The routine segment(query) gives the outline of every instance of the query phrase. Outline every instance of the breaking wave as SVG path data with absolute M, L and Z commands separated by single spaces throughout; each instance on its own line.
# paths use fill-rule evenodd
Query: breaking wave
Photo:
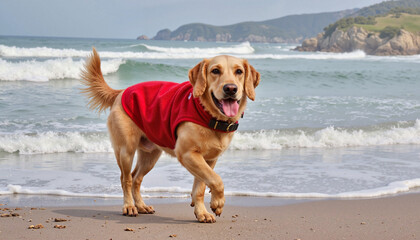
M 238 45 L 235 45 L 226 47 L 204 48 L 200 48 L 196 47 L 192 48 L 184 48 L 164 47 L 160 47 L 143 44 L 142 45 L 148 49 L 148 50 L 165 53 L 174 54 L 210 54 L 218 55 L 219 54 L 249 54 L 254 53 L 255 49 L 253 48 L 249 42 L 245 42 Z
M 405 127 L 401 127 L 397 125 L 385 128 L 381 128 L 377 130 L 365 130 L 360 129 L 352 130 L 332 127 L 328 127 L 320 130 L 295 130 L 291 131 L 285 130 L 264 130 L 256 132 L 247 132 L 235 134 L 234 139 L 230 145 L 230 149 L 241 150 L 247 150 L 251 149 L 258 150 L 273 150 L 285 148 L 322 148 L 345 147 L 368 146 L 406 144 L 420 144 L 420 120 L 416 120 L 414 126 Z M 371 128 L 375 129 L 376 127 Z
M 230 146 L 230 150 L 277 150 L 285 148 L 324 148 L 347 147 L 410 144 L 420 144 L 420 120 L 416 120 L 413 124 L 409 124 L 409 126 L 399 126 L 398 124 L 386 127 L 370 127 L 374 130 L 358 129 L 345 129 L 332 127 L 328 127 L 320 130 L 312 129 L 282 130 L 264 130 L 256 132 L 240 132 L 236 133 Z M 73 152 L 113 152 L 107 133 L 89 133 L 69 132 L 65 133 L 51 132 L 35 134 L 12 134 L 0 135 L 0 151 L 9 153 L 30 154 Z
M 0 135 L 0 151 L 11 153 L 28 154 L 60 153 L 67 152 L 83 152 L 87 153 L 100 152 L 111 152 L 113 151 L 109 140 L 107 134 L 103 133 L 87 133 L 69 132 L 65 133 L 49 132 L 33 134 L 20 134 Z
M 85 61 L 83 60 L 74 60 L 71 58 L 62 58 L 58 59 L 51 59 L 44 61 L 38 61 L 32 60 L 13 62 L 0 59 L 0 80 L 9 81 L 16 81 L 20 80 L 40 82 L 45 82 L 54 79 L 79 79 L 80 71 Z M 103 61 L 101 67 L 104 75 L 111 73 L 117 72 L 120 66 L 126 62 L 121 59 L 111 59 Z
M 106 58 L 121 58 L 128 59 L 126 58 L 151 59 L 190 59 L 208 57 L 221 54 L 251 54 L 256 50 L 248 42 L 226 47 L 204 48 L 188 48 L 160 47 L 147 45 L 143 45 L 148 51 L 125 51 L 121 52 L 103 51 L 99 51 L 100 56 Z M 44 47 L 24 48 L 13 46 L 0 45 L 0 56 L 7 57 L 59 57 L 63 58 L 70 57 L 87 57 L 92 51 L 88 51 L 73 49 L 60 49 Z
M 366 54 L 362 51 L 361 50 L 357 50 L 357 51 L 346 53 L 319 53 L 321 52 L 316 53 L 284 54 L 263 54 L 249 55 L 243 56 L 244 58 L 253 59 L 280 59 L 278 60 L 285 59 L 297 59 L 320 60 L 329 60 L 327 59 L 341 60 L 362 59 L 366 58 Z
M 261 53 L 248 42 L 235 45 L 209 48 L 190 47 L 192 48 L 174 47 L 163 47 L 144 44 L 132 45 L 142 48 L 138 49 L 130 49 L 133 51 L 103 51 L 99 50 L 99 54 L 103 58 L 132 59 L 198 59 L 215 56 L 221 54 L 228 54 L 244 58 L 253 59 L 275 59 L 279 60 L 286 59 L 330 60 L 328 59 L 339 60 L 348 60 L 361 59 L 369 61 L 391 61 L 420 62 L 420 55 L 408 56 L 381 57 L 379 56 L 367 56 L 364 52 L 360 50 L 348 53 L 329 53 L 323 52 L 309 53 L 291 52 L 290 49 L 274 49 L 269 53 Z M 13 46 L 0 45 L 0 57 L 26 57 L 49 58 L 68 58 L 73 57 L 84 58 L 91 54 L 91 50 L 81 50 L 70 48 L 61 49 L 45 47 L 39 47 L 25 48 Z

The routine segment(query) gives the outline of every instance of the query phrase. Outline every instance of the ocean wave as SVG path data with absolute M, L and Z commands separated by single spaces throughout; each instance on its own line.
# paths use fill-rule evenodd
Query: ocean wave
M 360 129 L 348 129 L 329 127 L 320 130 L 312 129 L 278 130 L 264 130 L 256 132 L 237 132 L 229 148 L 231 150 L 278 150 L 286 148 L 324 148 L 347 147 L 372 146 L 406 144 L 420 144 L 420 120 L 416 120 L 414 124 L 400 126 L 397 124 L 385 127 L 377 126 L 370 127 L 374 130 Z M 16 134 L 0 135 L 0 151 L 11 153 L 28 154 L 54 153 L 67 152 L 113 152 L 107 133 L 89 133 L 69 132 L 65 133 L 49 132 L 30 135 L 26 134 Z
M 322 148 L 345 147 L 370 146 L 405 144 L 420 144 L 420 120 L 416 120 L 413 126 L 403 127 L 396 125 L 384 128 L 379 128 L 379 130 L 366 130 L 358 129 L 354 130 L 338 128 L 331 126 L 317 131 L 309 130 L 296 130 L 292 131 L 284 130 L 264 130 L 257 132 L 240 132 L 235 135 L 229 149 L 240 150 L 276 150 L 286 148 Z M 373 129 L 378 128 L 373 126 Z
M 65 133 L 49 132 L 43 132 L 45 133 L 31 134 L 20 134 L 0 135 L 0 151 L 11 153 L 28 154 L 60 153 L 69 152 L 82 152 L 86 153 L 101 152 L 111 152 L 113 151 L 107 134 L 103 133 L 89 133 L 69 132 Z
M 52 59 L 44 61 L 39 61 L 33 60 L 12 62 L 0 59 L 0 80 L 9 81 L 16 81 L 23 80 L 28 81 L 43 82 L 55 79 L 64 79 L 68 78 L 73 79 L 78 79 L 80 75 L 80 71 L 86 61 L 82 60 L 77 61 L 70 58 L 61 58 L 59 59 Z M 126 62 L 121 59 L 113 59 L 102 61 L 101 69 L 104 75 L 118 71 L 119 67 Z
M 246 55 L 242 56 L 245 58 L 252 59 L 275 59 L 279 60 L 288 59 L 296 59 L 319 60 L 326 60 L 330 59 L 337 60 L 343 60 L 362 59 L 366 58 L 366 53 L 360 50 L 358 50 L 353 52 L 347 53 L 327 53 L 323 52 L 311 53 L 310 54 L 306 53 L 284 54 L 264 54 Z
M 371 189 L 364 189 L 356 191 L 344 192 L 332 194 L 312 192 L 266 192 L 244 191 L 235 191 L 225 190 L 225 196 L 267 197 L 288 198 L 304 198 L 308 199 L 331 198 L 341 199 L 362 198 L 367 198 L 378 197 L 408 192 L 416 188 L 420 187 L 420 178 L 391 182 L 388 185 Z M 85 193 L 78 193 L 57 189 L 40 189 L 26 188 L 19 185 L 8 185 L 6 189 L 2 191 L 0 189 L 0 195 L 22 194 L 25 195 L 47 195 L 58 196 L 81 197 L 110 198 L 123 198 L 122 194 Z M 151 198 L 155 197 L 160 198 L 190 198 L 191 190 L 177 187 L 160 187 L 148 188 L 142 187 L 141 190 L 143 198 Z M 210 192 L 206 192 L 206 196 L 210 196 Z M 152 193 L 152 195 L 146 194 L 148 193 Z
M 128 51 L 117 52 L 105 51 L 99 51 L 100 56 L 106 58 L 121 58 L 128 59 L 126 58 L 151 59 L 191 59 L 215 56 L 221 54 L 250 54 L 255 51 L 248 41 L 239 45 L 235 45 L 228 47 L 202 48 L 175 48 L 169 47 L 169 48 L 146 45 L 143 45 L 150 51 L 146 52 Z M 88 57 L 91 51 L 78 50 L 74 49 L 59 49 L 44 47 L 24 48 L 13 46 L 0 45 L 0 56 L 9 57 Z
M 45 47 L 41 47 L 25 48 L 13 46 L 0 45 L 0 56 L 7 57 L 85 57 L 89 55 L 91 51 L 87 51 L 72 49 L 60 49 Z
M 145 44 L 141 44 L 153 52 L 141 52 L 125 51 L 121 52 L 99 51 L 100 56 L 104 58 L 119 58 L 126 59 L 130 58 L 135 59 L 193 59 L 210 57 L 224 53 L 228 54 L 237 55 L 241 57 L 252 59 L 310 59 L 314 60 L 335 59 L 358 59 L 365 58 L 366 54 L 362 51 L 358 51 L 351 53 L 318 53 L 308 54 L 304 53 L 288 54 L 251 54 L 256 50 L 247 42 L 239 45 L 228 47 L 204 48 L 170 48 L 151 46 Z M 87 57 L 92 51 L 87 51 L 72 49 L 57 49 L 45 47 L 26 48 L 22 48 L 14 46 L 10 46 L 0 45 L 0 56 L 11 57 Z
M 165 53 L 174 54 L 209 54 L 213 55 L 224 54 L 250 54 L 255 52 L 255 50 L 251 45 L 249 42 L 243 42 L 242 44 L 225 47 L 205 48 L 200 48 L 196 47 L 192 48 L 184 48 L 164 47 L 152 46 L 150 45 L 142 44 L 142 46 L 146 47 L 148 50 Z
M 275 60 L 292 59 L 323 60 L 356 60 L 377 61 L 420 62 L 420 55 L 410 56 L 367 56 L 364 52 L 360 50 L 348 53 L 334 53 L 318 52 L 312 53 L 290 52 L 290 49 L 282 49 L 281 53 L 261 54 L 257 53 L 250 43 L 246 42 L 237 45 L 209 48 L 200 48 L 196 47 L 190 48 L 161 47 L 144 44 L 134 45 L 142 48 L 131 51 L 99 51 L 100 57 L 105 58 L 132 59 L 199 59 L 212 57 L 221 54 L 228 54 L 242 58 L 253 59 L 277 59 Z M 84 58 L 90 55 L 92 51 L 79 50 L 70 48 L 60 49 L 45 47 L 41 47 L 25 48 L 13 46 L 0 45 L 0 56 L 7 57 L 32 57 L 55 58 L 59 58 L 80 57 Z

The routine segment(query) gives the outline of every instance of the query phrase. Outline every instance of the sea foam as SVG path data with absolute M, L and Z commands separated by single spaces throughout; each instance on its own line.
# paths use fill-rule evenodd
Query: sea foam
M 106 198 L 123 198 L 122 194 L 113 194 L 91 193 L 78 193 L 64 190 L 56 189 L 36 189 L 20 186 L 22 185 L 13 185 L 9 184 L 6 189 L 8 190 L 0 191 L 0 195 L 20 194 L 25 195 L 39 195 L 56 196 L 79 197 L 85 197 Z M 160 197 L 158 198 L 188 198 L 191 194 L 178 194 L 152 195 L 142 194 L 142 198 Z M 179 192 L 172 189 L 177 189 L 177 187 L 172 188 L 167 188 L 158 192 L 171 193 L 177 193 Z M 179 193 L 186 193 L 190 193 L 190 190 L 182 189 Z M 151 191 L 145 190 L 142 188 L 141 192 L 157 192 L 151 189 Z
M 61 58 L 57 59 L 51 59 L 44 61 L 40 61 L 32 60 L 13 62 L 0 59 L 0 80 L 9 81 L 16 81 L 21 80 L 43 82 L 55 79 L 64 79 L 68 78 L 73 79 L 80 79 L 80 71 L 86 61 L 82 60 L 76 61 L 71 58 Z M 118 71 L 119 68 L 125 61 L 121 59 L 111 59 L 103 61 L 102 62 L 101 68 L 104 75 Z
M 245 191 L 231 191 L 228 189 L 225 190 L 225 196 L 239 196 L 262 197 L 291 198 L 320 199 L 319 198 L 349 199 L 356 198 L 369 198 L 378 197 L 408 192 L 416 188 L 420 187 L 420 178 L 391 182 L 388 185 L 371 189 L 365 189 L 357 191 L 343 192 L 333 194 L 313 192 L 267 192 Z M 85 193 L 78 193 L 65 190 L 55 189 L 39 189 L 28 187 L 24 187 L 20 185 L 13 185 L 9 184 L 6 189 L 0 191 L 0 195 L 20 194 L 25 195 L 47 195 L 58 196 L 81 197 L 112 198 L 123 198 L 122 194 Z M 158 198 L 190 198 L 191 190 L 178 187 L 152 187 L 154 188 L 141 187 L 142 197 L 147 198 L 157 197 Z M 206 192 L 206 196 L 210 196 L 210 192 Z
M 223 47 L 207 48 L 184 48 L 164 47 L 160 47 L 143 44 L 150 51 L 146 52 L 125 51 L 121 52 L 115 51 L 99 51 L 101 57 L 108 58 L 121 58 L 128 59 L 126 58 L 153 59 L 177 59 L 200 58 L 208 56 L 212 56 L 222 54 L 251 54 L 255 51 L 248 41 L 237 45 Z M 74 49 L 58 49 L 45 47 L 25 48 L 10 46 L 0 45 L 0 56 L 9 57 L 88 57 L 91 51 L 78 50 Z
M 415 188 L 420 187 L 420 178 L 416 178 L 418 179 L 413 179 L 401 181 L 396 181 L 391 183 L 386 186 L 376 188 L 372 189 L 366 189 L 358 191 L 344 192 L 333 194 L 322 193 L 312 192 L 305 193 L 283 192 L 255 192 L 251 191 L 247 192 L 236 191 L 226 192 L 225 195 L 238 196 L 268 197 L 294 198 L 336 198 L 340 199 L 353 198 L 368 198 L 377 197 L 395 194 L 400 193 L 407 192 Z
M 285 148 L 321 148 L 346 147 L 387 145 L 404 144 L 420 144 L 420 120 L 416 120 L 414 126 L 406 127 L 393 126 L 389 128 L 385 128 L 378 130 L 361 130 L 363 129 L 352 130 L 337 128 L 331 126 L 314 132 L 305 130 L 286 131 L 282 130 L 264 130 L 256 132 L 240 132 L 234 135 L 234 139 L 230 145 L 230 149 L 241 150 L 253 149 L 258 150 L 273 150 Z
M 249 54 L 254 53 L 255 49 L 253 48 L 249 42 L 243 42 L 242 44 L 236 45 L 223 47 L 207 48 L 200 48 L 196 47 L 190 48 L 184 48 L 164 47 L 160 47 L 143 44 L 141 45 L 152 51 L 175 54 L 215 54 L 215 55 L 222 54 Z
M 0 135 L 0 151 L 11 153 L 28 154 L 60 153 L 67 152 L 83 152 L 87 153 L 98 152 L 112 152 L 112 148 L 108 137 L 104 134 L 91 133 L 89 134 L 84 134 L 76 132 L 59 133 L 55 132 L 45 132 L 31 135 L 25 134 L 18 134 Z

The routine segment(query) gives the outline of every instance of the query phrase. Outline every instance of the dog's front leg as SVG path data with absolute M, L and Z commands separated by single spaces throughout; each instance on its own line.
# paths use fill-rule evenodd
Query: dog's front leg
M 199 222 L 215 222 L 215 219 L 213 215 L 208 212 L 204 204 L 204 200 L 205 190 L 206 186 L 205 183 L 196 177 L 195 176 L 191 195 L 192 199 L 192 201 L 191 206 L 194 207 L 194 212 Z M 215 160 L 213 161 L 207 162 L 212 169 L 214 168 L 216 162 Z
M 190 151 L 182 152 L 176 154 L 180 162 L 189 172 L 195 176 L 195 180 L 192 195 L 195 206 L 195 213 L 198 221 L 203 222 L 215 222 L 214 216 L 208 213 L 204 205 L 204 196 L 205 184 L 209 187 L 211 191 L 211 199 L 210 206 L 214 213 L 218 216 L 222 213 L 225 200 L 224 195 L 224 186 L 221 177 L 213 171 L 212 167 L 208 164 L 200 153 L 191 149 Z

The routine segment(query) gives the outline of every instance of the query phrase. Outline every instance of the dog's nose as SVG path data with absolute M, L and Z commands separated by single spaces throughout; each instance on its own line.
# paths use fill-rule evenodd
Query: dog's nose
M 234 84 L 227 84 L 223 86 L 223 89 L 225 93 L 226 94 L 230 96 L 232 96 L 236 94 L 237 90 L 238 90 L 236 85 Z

